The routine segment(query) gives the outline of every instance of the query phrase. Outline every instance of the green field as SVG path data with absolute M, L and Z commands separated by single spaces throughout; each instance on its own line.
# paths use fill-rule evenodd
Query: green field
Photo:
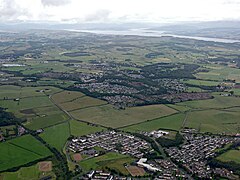
M 207 81 L 194 79 L 190 79 L 188 80 L 184 80 L 181 82 L 192 85 L 205 86 L 216 86 L 221 82 L 213 81 Z
M 59 151 L 62 152 L 64 146 L 66 142 L 68 137 L 70 136 L 69 124 L 68 122 L 66 123 L 59 124 L 45 129 L 44 128 L 44 132 L 39 136 L 42 138 L 49 144 L 54 147 Z
M 240 124 L 240 118 L 239 120 L 240 114 L 240 110 L 238 107 L 238 111 L 227 111 L 213 110 L 195 111 L 188 113 L 187 120 L 185 126 L 193 128 L 198 129 L 202 132 L 222 133 L 233 134 L 237 133 L 238 129 L 237 128 Z
M 0 106 L 3 107 L 8 108 L 9 111 L 14 112 L 18 112 L 16 111 L 27 109 L 40 107 L 47 106 L 51 105 L 51 102 L 48 97 L 44 95 L 45 96 L 28 97 L 18 100 L 20 101 L 6 100 L 1 100 L 0 102 Z
M 0 179 L 3 180 L 34 180 L 39 179 L 46 176 L 51 175 L 52 177 L 56 177 L 55 176 L 53 172 L 43 172 L 39 171 L 39 169 L 38 165 L 32 165 L 34 166 L 20 168 L 18 171 L 14 172 L 7 172 L 0 174 Z
M 240 96 L 240 88 L 234 88 L 230 90 L 233 91 L 234 91 L 234 95 Z
M 1 157 L 0 166 L 0 171 L 2 171 L 11 168 L 20 166 L 39 159 L 44 158 L 51 155 L 51 152 L 38 141 L 30 135 L 27 135 L 7 141 L 0 144 L 0 153 Z
M 60 89 L 53 87 L 48 86 L 30 87 L 24 87 L 9 85 L 2 85 L 4 86 L 0 86 L 0 99 L 4 99 L 2 98 L 9 99 L 21 98 L 30 97 L 42 96 L 46 95 L 44 93 L 48 94 L 52 94 L 57 92 L 61 90 Z M 42 90 L 44 90 L 44 92 L 39 92 Z
M 185 115 L 181 113 L 182 114 L 176 114 L 161 118 L 160 118 L 153 120 L 145 122 L 130 126 L 120 129 L 122 130 L 132 132 L 138 132 L 143 131 L 150 132 L 154 130 L 163 129 L 167 129 L 178 130 L 181 128 L 183 121 L 185 117 Z
M 107 102 L 102 100 L 96 99 L 98 98 L 94 98 L 87 96 L 83 96 L 85 97 L 81 97 L 76 99 L 72 101 L 59 104 L 59 106 L 63 109 L 67 110 L 68 111 L 72 111 L 74 110 L 86 108 L 96 106 L 107 104 Z
M 100 127 L 93 126 L 91 125 L 87 125 L 87 123 L 80 122 L 75 120 L 71 120 L 70 123 L 70 127 L 71 135 L 76 136 L 81 136 L 97 132 L 104 130 L 105 130 L 104 128 Z
M 226 152 L 217 157 L 217 160 L 219 160 L 223 162 L 228 162 L 232 161 L 237 163 L 240 164 L 240 150 L 230 150 Z
M 239 120 L 240 115 L 239 111 L 240 105 L 240 98 L 236 97 L 226 97 L 218 95 L 215 95 L 218 93 L 213 93 L 215 94 L 213 99 L 205 100 L 188 101 L 186 102 L 178 103 L 172 107 L 175 107 L 177 110 L 177 108 L 182 106 L 182 108 L 188 108 L 187 117 L 186 124 L 185 122 L 185 127 L 188 127 L 197 129 L 203 132 L 222 133 L 233 134 L 237 133 L 237 127 L 238 127 L 240 123 L 240 118 Z
M 28 121 L 24 123 L 25 127 L 35 130 L 40 128 L 44 128 L 50 126 L 67 120 L 68 118 L 66 114 L 62 112 L 59 108 L 52 103 L 48 96 L 48 95 L 56 93 L 62 90 L 54 87 L 47 86 L 41 87 L 29 87 L 9 86 L 0 86 L 1 92 L 1 97 L 3 96 L 0 101 L 0 107 L 7 108 L 7 111 L 13 112 L 16 117 L 25 119 Z M 14 101 L 15 98 L 20 98 L 20 101 Z M 45 92 L 41 92 L 42 89 Z
M 236 106 L 240 106 L 240 98 L 232 97 L 225 97 L 218 95 L 214 95 L 214 97 L 213 99 L 205 100 L 187 101 L 188 102 L 177 103 L 177 105 L 182 105 L 186 106 L 190 108 L 197 109 L 220 109 L 232 107 Z
M 124 168 L 123 165 L 125 163 L 130 163 L 134 161 L 134 159 L 128 156 L 119 154 L 117 153 L 112 152 L 105 154 L 101 156 L 95 157 L 90 159 L 84 160 L 79 163 L 81 167 L 82 167 L 85 172 L 90 170 L 91 169 L 104 169 L 107 167 L 112 168 L 116 170 L 123 171 L 123 173 L 127 173 L 126 172 L 123 168 Z
M 136 161 L 136 159 L 128 157 L 125 158 L 115 159 L 112 160 L 102 161 L 96 164 L 99 164 L 100 166 L 109 168 L 117 171 L 118 172 L 119 172 L 125 175 L 129 175 L 129 173 L 125 167 L 124 164 L 128 164 L 128 165 L 135 161 Z
M 209 80 L 219 81 L 223 81 L 227 79 L 234 80 L 237 82 L 240 82 L 240 69 L 227 67 L 225 66 L 215 65 L 211 65 L 206 67 L 209 69 L 209 72 L 200 72 L 196 74 L 196 76 L 198 79 Z
M 54 125 L 62 122 L 67 121 L 68 117 L 67 115 L 60 111 L 54 114 L 48 115 L 42 115 L 42 117 L 38 117 L 30 118 L 28 120 L 24 125 L 29 128 L 35 130 L 42 128 L 46 128 L 46 127 Z
M 52 96 L 52 98 L 54 101 L 55 102 L 58 104 L 60 103 L 67 102 L 74 100 L 81 97 L 86 96 L 83 93 L 74 91 L 62 91 L 64 92 L 57 93 Z
M 164 105 L 155 105 L 143 106 L 127 108 L 124 110 L 119 110 L 110 105 L 105 105 L 103 106 L 99 106 L 73 111 L 72 110 L 71 115 L 76 119 L 83 120 L 91 123 L 103 125 L 103 126 L 117 128 L 129 125 L 138 123 L 157 118 L 169 115 L 170 115 L 177 112 L 175 110 Z

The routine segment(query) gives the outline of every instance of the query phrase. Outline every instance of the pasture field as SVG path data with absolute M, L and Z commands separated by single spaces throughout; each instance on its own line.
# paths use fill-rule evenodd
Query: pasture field
M 98 98 L 94 98 L 87 96 L 83 96 L 81 97 L 76 99 L 72 101 L 59 104 L 59 106 L 63 109 L 68 110 L 66 111 L 71 111 L 79 109 L 87 108 L 89 107 L 102 105 L 107 104 L 107 102 L 102 100 L 96 99 Z
M 167 104 L 167 106 L 176 110 L 180 112 L 185 112 L 191 109 L 191 108 L 188 107 L 184 105 L 172 104 Z
M 58 88 L 48 86 L 30 87 L 24 87 L 9 85 L 3 85 L 1 86 L 0 87 L 0 99 L 7 99 L 24 98 L 29 97 L 44 96 L 46 92 L 46 94 L 52 94 L 57 92 L 61 90 Z M 40 90 L 44 90 L 44 92 L 42 91 Z
M 216 67 L 212 66 L 208 66 L 209 72 L 200 72 L 195 75 L 198 79 L 207 80 L 223 81 L 227 79 L 234 80 L 238 83 L 240 82 L 240 69 L 227 67 L 225 66 L 218 66 Z
M 72 101 L 78 98 L 85 96 L 86 95 L 80 92 L 72 91 L 62 91 L 62 92 L 54 94 L 52 97 L 52 99 L 53 99 L 55 103 L 59 104 L 60 103 Z
M 65 123 L 60 124 L 44 129 L 44 131 L 41 135 L 40 133 L 40 137 L 46 141 L 49 144 L 54 147 L 59 151 L 62 152 L 64 146 L 66 142 L 68 137 L 70 136 L 69 123 L 67 122 Z
M 234 91 L 234 95 L 240 96 L 240 88 L 234 88 L 230 90 Z
M 217 157 L 217 160 L 219 160 L 223 162 L 228 162 L 232 161 L 237 163 L 240 164 L 240 150 L 230 150 L 226 152 Z
M 187 118 L 185 126 L 193 128 L 198 129 L 202 132 L 222 133 L 233 134 L 238 132 L 237 128 L 240 124 L 240 118 L 239 120 L 240 114 L 240 108 L 234 108 L 236 109 L 220 110 L 213 110 L 215 109 L 210 110 L 196 111 L 189 112 Z
M 178 130 L 181 128 L 183 121 L 185 117 L 186 116 L 182 113 L 178 114 L 176 114 L 161 118 L 157 118 L 157 119 L 145 122 L 130 126 L 123 128 L 120 129 L 122 130 L 132 132 L 138 132 L 142 131 L 151 132 L 151 131 L 161 129 L 161 128 L 166 129 Z
M 240 98 L 234 97 L 226 97 L 218 95 L 214 95 L 214 99 L 202 100 L 188 101 L 180 103 L 175 104 L 178 105 L 183 105 L 193 109 L 219 109 L 230 108 L 236 106 L 240 106 Z
M 83 169 L 84 172 L 86 172 L 90 170 L 91 168 L 94 169 L 104 169 L 109 166 L 114 169 L 118 170 L 122 170 L 125 172 L 127 172 L 126 169 L 123 170 L 123 164 L 126 163 L 124 162 L 129 163 L 134 161 L 134 159 L 126 155 L 124 155 L 112 152 L 110 152 L 101 156 L 95 157 L 93 158 L 80 161 L 80 165 Z
M 51 155 L 51 152 L 44 146 L 32 136 L 30 135 L 25 135 L 18 138 L 15 138 L 8 143 L 10 143 L 18 147 L 20 147 L 27 150 L 39 155 L 43 157 L 45 157 Z
M 0 178 L 2 180 L 26 180 L 24 179 L 34 180 L 39 178 L 39 173 L 40 173 L 37 167 L 38 166 L 32 166 L 28 167 L 24 167 L 19 169 L 18 171 L 14 172 L 10 172 L 2 173 L 1 176 L 2 174 L 2 179 Z
M 40 87 L 29 87 L 9 86 L 0 86 L 1 91 L 1 95 L 0 106 L 1 107 L 7 108 L 7 111 L 13 112 L 16 117 L 25 119 L 28 121 L 24 124 L 28 128 L 35 130 L 40 128 L 44 128 L 64 121 L 69 117 L 65 114 L 58 108 L 52 103 L 47 95 L 53 94 L 57 92 L 61 91 L 61 89 L 53 87 L 48 86 Z M 20 98 L 20 101 L 14 101 L 13 98 Z M 7 101 L 6 98 L 10 98 Z M 5 100 L 3 99 L 5 96 Z M 43 91 L 40 90 L 45 90 Z
M 63 63 L 50 63 L 52 62 L 46 63 L 39 63 L 35 61 L 28 61 L 28 63 L 26 64 L 30 65 L 30 67 L 25 69 L 20 72 L 25 75 L 29 75 L 34 74 L 41 73 L 51 70 L 55 72 L 62 72 L 71 71 L 72 69 L 67 67 L 66 65 L 65 67 Z
M 110 105 L 106 105 L 102 106 L 99 106 L 82 109 L 74 111 L 71 111 L 71 115 L 76 119 L 81 120 L 83 120 L 90 123 L 99 124 L 108 127 L 117 128 L 129 125 L 138 123 L 157 118 L 173 114 L 177 112 L 177 111 L 164 105 L 152 105 L 135 107 L 127 108 L 124 110 L 119 110 Z
M 54 114 L 48 115 L 44 115 L 40 117 L 36 117 L 29 119 L 28 120 L 24 125 L 28 128 L 34 130 L 36 130 L 40 128 L 45 128 L 68 120 L 68 116 L 62 112 L 60 111 Z
M 197 87 L 187 87 L 186 91 L 189 92 L 204 92 L 206 91 L 202 89 Z
M 42 107 L 51 105 L 51 102 L 48 97 L 44 95 L 45 96 L 39 96 L 33 97 L 23 98 L 18 101 L 8 100 L 0 100 L 0 106 L 3 107 L 8 108 L 8 111 L 12 112 L 16 112 L 21 110 L 33 108 Z
M 189 80 L 184 80 L 181 82 L 192 85 L 205 86 L 216 86 L 221 82 L 213 81 L 207 81 L 203 80 L 191 79 L 187 79 Z
M 117 159 L 115 160 L 116 159 L 112 160 L 102 161 L 98 163 L 100 166 L 105 167 L 116 170 L 118 172 L 120 172 L 125 175 L 129 175 L 129 173 L 127 169 L 125 168 L 124 164 L 128 164 L 128 165 L 135 161 L 135 159 L 130 157 L 126 157 L 124 158 Z
M 7 141 L 0 144 L 0 156 L 1 154 L 0 171 L 2 171 L 11 168 L 20 166 L 39 159 L 46 157 L 51 155 L 51 152 L 39 142 L 36 139 L 29 135 L 27 135 Z
M 36 165 L 35 165 L 28 167 L 23 167 L 18 170 L 19 171 L 13 172 L 7 172 L 0 174 L 0 179 L 3 180 L 34 180 L 39 179 L 46 176 L 51 175 L 55 180 L 55 176 L 53 172 L 44 172 L 39 171 L 39 167 L 37 163 Z
M 71 135 L 76 136 L 81 136 L 94 133 L 97 132 L 99 132 L 105 130 L 105 128 L 89 125 L 87 123 L 79 122 L 81 121 L 71 120 L 70 123 L 70 129 Z

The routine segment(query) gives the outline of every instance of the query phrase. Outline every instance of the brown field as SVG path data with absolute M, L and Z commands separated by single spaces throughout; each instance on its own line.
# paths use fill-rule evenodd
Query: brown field
M 38 163 L 39 166 L 39 170 L 43 172 L 48 172 L 52 171 L 52 162 L 50 161 L 43 161 Z
M 77 153 L 73 155 L 73 160 L 77 162 L 81 161 L 82 159 L 82 157 L 80 153 Z
M 127 166 L 126 168 L 131 175 L 134 176 L 144 176 L 145 174 L 145 170 L 142 168 L 135 166 Z

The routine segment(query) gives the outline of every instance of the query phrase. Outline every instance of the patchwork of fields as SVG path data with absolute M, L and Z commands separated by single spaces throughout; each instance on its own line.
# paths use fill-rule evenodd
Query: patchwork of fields
M 106 102 L 98 99 L 87 96 L 83 96 L 82 93 L 65 91 L 56 94 L 52 97 L 59 107 L 69 112 L 74 119 L 83 121 L 94 124 L 103 125 L 101 126 L 116 128 L 138 123 L 153 119 L 170 115 L 176 113 L 177 111 L 171 108 L 164 105 L 154 105 L 134 107 L 126 108 L 125 110 L 121 110 L 117 109 L 111 105 L 106 103 Z M 63 97 L 67 97 L 64 100 Z
M 1 157 L 0 166 L 0 171 L 1 171 L 16 167 L 47 157 L 52 155 L 51 152 L 38 141 L 30 135 L 27 135 L 7 141 L 0 144 L 0 153 Z

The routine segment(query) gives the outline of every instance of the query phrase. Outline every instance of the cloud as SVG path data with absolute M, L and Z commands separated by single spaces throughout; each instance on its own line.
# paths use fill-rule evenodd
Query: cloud
M 45 6 L 63 6 L 67 4 L 70 4 L 71 2 L 71 0 L 41 0 L 42 4 Z
M 233 19 L 240 20 L 240 0 L 167 0 L 141 0 L 137 2 L 133 0 L 58 0 L 0 0 L 0 21 L 2 22 L 23 20 L 26 21 L 47 21 L 76 23 L 83 22 L 159 22 L 182 21 L 195 21 L 199 20 L 201 21 L 224 20 Z
M 22 8 L 14 1 L 16 0 L 1 0 L 0 3 L 0 20 L 7 21 L 14 21 L 23 19 L 27 19 L 30 15 L 30 14 L 27 9 Z
M 240 3 L 240 1 L 238 0 L 226 0 L 222 3 L 225 5 L 239 5 Z
M 95 22 L 96 21 L 101 22 L 109 20 L 109 19 L 111 12 L 110 10 L 102 9 L 101 10 L 97 10 L 97 11 L 91 14 L 85 16 L 84 20 L 87 21 Z

